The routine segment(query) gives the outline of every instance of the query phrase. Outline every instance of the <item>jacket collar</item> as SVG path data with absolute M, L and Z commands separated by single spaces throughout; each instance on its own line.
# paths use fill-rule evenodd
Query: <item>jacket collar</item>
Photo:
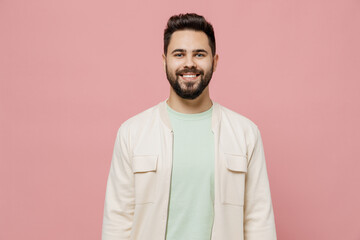
M 211 125 L 213 133 L 217 132 L 220 120 L 221 115 L 220 106 L 218 103 L 211 100 L 213 104 L 212 117 L 212 125 Z M 172 132 L 173 131 L 166 107 L 166 102 L 168 99 L 169 98 L 165 98 L 167 99 L 159 103 L 159 107 L 160 117 L 162 121 L 169 130 L 170 131 Z

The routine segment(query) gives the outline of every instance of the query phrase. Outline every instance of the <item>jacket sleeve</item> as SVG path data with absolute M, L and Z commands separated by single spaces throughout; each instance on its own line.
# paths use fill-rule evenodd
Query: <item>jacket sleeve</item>
M 133 220 L 134 210 L 134 181 L 133 174 L 129 157 L 128 145 L 123 126 L 120 126 L 115 142 L 111 164 L 108 177 L 106 191 L 104 209 L 102 232 L 102 240 L 130 240 L 130 237 Z
M 244 240 L 276 240 L 276 229 L 269 184 L 267 172 L 264 152 L 262 140 L 258 127 L 256 127 L 256 132 L 255 143 L 251 152 L 248 164 L 248 168 L 246 176 L 244 211 Z

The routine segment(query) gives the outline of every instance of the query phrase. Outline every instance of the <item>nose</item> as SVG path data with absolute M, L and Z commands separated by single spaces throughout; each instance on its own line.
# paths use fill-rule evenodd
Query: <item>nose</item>
M 195 62 L 192 56 L 189 54 L 186 58 L 186 59 L 185 63 L 184 68 L 195 68 L 197 67 Z

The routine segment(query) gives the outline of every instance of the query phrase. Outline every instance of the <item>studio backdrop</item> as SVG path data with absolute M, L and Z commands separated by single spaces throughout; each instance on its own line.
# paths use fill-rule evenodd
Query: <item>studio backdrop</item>
M 117 130 L 126 119 L 166 99 L 169 94 L 169 85 L 162 66 L 163 32 L 168 18 L 173 14 L 194 12 L 204 16 L 214 27 L 219 57 L 218 66 L 210 83 L 210 95 L 213 100 L 245 116 L 257 124 L 262 135 L 272 196 L 278 240 L 360 240 L 360 143 L 360 2 L 356 0 L 311 0 L 297 1 L 263 0 L 185 1 L 43 0 L 0 0 L 0 240 L 100 240 L 106 184 Z

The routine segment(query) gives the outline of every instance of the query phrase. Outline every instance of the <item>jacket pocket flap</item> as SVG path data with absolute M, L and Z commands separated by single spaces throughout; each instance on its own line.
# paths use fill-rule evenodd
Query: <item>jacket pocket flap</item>
M 143 172 L 156 171 L 158 155 L 136 155 L 138 156 L 133 156 L 132 167 L 134 173 L 139 172 Z
M 226 166 L 229 170 L 237 172 L 247 172 L 247 157 L 244 155 L 235 155 L 225 154 L 226 160 Z

